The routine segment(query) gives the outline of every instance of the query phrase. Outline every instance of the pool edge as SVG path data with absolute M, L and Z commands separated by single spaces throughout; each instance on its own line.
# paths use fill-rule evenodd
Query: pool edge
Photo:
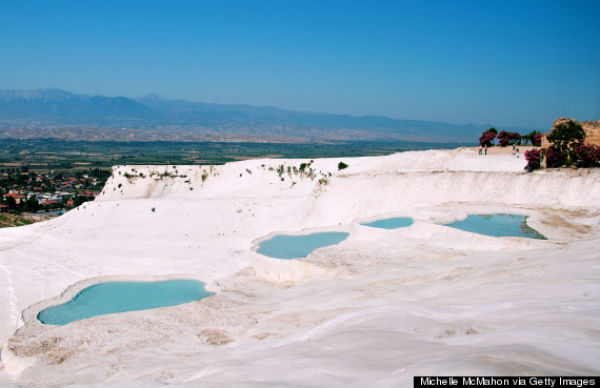
M 170 274 L 168 275 L 151 275 L 143 276 L 121 275 L 109 275 L 85 279 L 72 284 L 65 289 L 57 296 L 39 301 L 27 307 L 21 314 L 24 325 L 57 326 L 50 324 L 45 324 L 39 321 L 37 317 L 40 312 L 47 308 L 65 303 L 75 297 L 78 293 L 84 289 L 101 283 L 110 282 L 128 281 L 135 282 L 154 282 L 183 279 L 196 280 L 203 283 L 206 291 L 215 294 L 217 290 L 210 287 L 209 283 L 205 280 L 194 274 Z

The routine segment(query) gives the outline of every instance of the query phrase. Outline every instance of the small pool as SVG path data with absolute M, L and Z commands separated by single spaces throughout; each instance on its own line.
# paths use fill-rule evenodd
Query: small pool
M 204 283 L 194 280 L 182 279 L 151 282 L 106 282 L 91 286 L 82 290 L 69 301 L 65 303 L 49 307 L 41 311 L 37 317 L 39 321 L 45 324 L 62 325 L 72 322 L 100 315 L 170 306 L 196 301 L 204 298 L 213 294 L 205 290 Z
M 316 233 L 305 235 L 277 235 L 260 243 L 257 252 L 264 255 L 276 258 L 283 259 L 302 258 L 307 256 L 313 251 L 319 248 L 337 244 L 346 239 L 350 233 L 342 232 L 324 232 L 322 233 Z
M 361 223 L 361 225 L 366 226 L 377 228 L 390 229 L 394 229 L 406 227 L 411 226 L 413 222 L 412 218 L 402 217 L 396 217 L 392 218 L 383 219 L 368 223 Z
M 475 233 L 498 237 L 509 236 L 514 236 L 538 239 L 546 240 L 546 238 L 538 232 L 527 225 L 526 220 L 528 216 L 509 214 L 494 214 L 490 215 L 470 215 L 464 220 L 454 222 L 444 225 L 462 230 Z

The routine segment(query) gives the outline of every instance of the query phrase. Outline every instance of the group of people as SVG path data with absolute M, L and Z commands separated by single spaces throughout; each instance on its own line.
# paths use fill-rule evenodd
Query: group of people
M 480 146 L 479 151 L 479 155 L 487 155 L 488 153 L 488 146 L 486 145 L 482 146 L 484 147 Z M 518 159 L 520 156 L 520 151 L 514 144 L 512 147 L 512 155 L 517 157 Z

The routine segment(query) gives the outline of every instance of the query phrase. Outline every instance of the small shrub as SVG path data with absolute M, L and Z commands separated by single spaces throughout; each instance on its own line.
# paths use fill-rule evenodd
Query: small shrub
M 207 173 L 203 173 L 201 177 L 203 183 L 205 181 L 208 176 L 208 175 Z
M 546 159 L 546 165 L 551 168 L 560 167 L 566 164 L 566 160 L 567 160 L 566 156 L 558 147 L 554 146 L 550 146 L 546 151 L 545 155 Z
M 541 150 L 537 149 L 534 149 L 527 151 L 524 153 L 525 159 L 526 159 L 528 163 L 526 168 L 528 171 L 532 171 L 541 167 Z
M 156 210 L 156 208 L 154 207 L 150 209 L 152 210 L 150 211 L 155 212 Z
M 508 132 L 503 130 L 499 133 L 498 133 L 497 137 L 500 146 L 504 147 L 508 145 L 516 144 L 517 145 L 521 144 L 521 136 L 519 133 L 515 132 Z
M 118 188 L 121 188 L 122 186 L 122 185 L 120 182 L 118 185 Z
M 479 140 L 480 146 L 484 147 L 485 146 L 489 147 L 493 146 L 493 143 L 496 136 L 496 134 L 488 131 L 489 132 L 485 132 L 480 136 Z
M 522 137 L 523 144 L 527 144 L 527 142 L 532 142 L 530 143 L 534 146 L 541 146 L 542 134 L 542 133 L 536 130 L 533 131 L 523 136 Z
M 342 161 L 341 160 L 338 164 L 338 170 L 342 170 L 347 168 L 348 166 L 347 164 Z
M 498 133 L 497 137 L 499 144 L 501 147 L 505 147 L 508 145 L 509 141 L 509 139 L 508 132 L 504 131 L 500 131 L 502 132 Z
M 521 135 L 517 132 L 510 132 L 510 138 L 511 144 L 520 145 L 521 143 Z
M 579 167 L 593 167 L 597 166 L 600 158 L 600 146 L 593 145 L 589 144 L 581 143 L 573 147 L 573 151 L 576 165 Z

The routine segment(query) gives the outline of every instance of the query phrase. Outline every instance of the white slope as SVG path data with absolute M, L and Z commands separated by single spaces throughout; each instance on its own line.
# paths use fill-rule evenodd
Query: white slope
M 600 370 L 600 260 L 598 251 L 600 215 L 600 171 L 571 169 L 523 173 L 525 161 L 508 155 L 479 156 L 472 148 L 444 151 L 408 152 L 381 157 L 317 159 L 301 174 L 293 171 L 308 160 L 252 160 L 218 166 L 118 166 L 98 199 L 52 221 L 0 231 L 0 284 L 6 295 L 0 301 L 0 338 L 2 357 L 0 384 L 35 386 L 91 385 L 104 386 L 204 386 L 385 387 L 410 386 L 414 374 L 597 374 Z M 148 279 L 168 277 L 198 277 L 217 295 L 198 302 L 166 308 L 101 316 L 61 326 L 41 325 L 34 317 L 43 307 L 67 299 L 86 285 L 112 279 Z M 314 251 L 307 259 L 289 261 L 266 258 L 251 251 L 259 239 L 276 232 L 297 233 L 304 230 L 350 231 L 350 237 L 339 245 Z M 496 239 L 439 225 L 473 214 L 499 213 L 529 214 L 529 224 L 548 237 L 548 241 L 508 237 Z M 416 221 L 410 228 L 383 230 L 360 226 L 360 222 L 387 216 L 410 216 Z M 350 166 L 338 173 L 337 164 L 342 160 Z

